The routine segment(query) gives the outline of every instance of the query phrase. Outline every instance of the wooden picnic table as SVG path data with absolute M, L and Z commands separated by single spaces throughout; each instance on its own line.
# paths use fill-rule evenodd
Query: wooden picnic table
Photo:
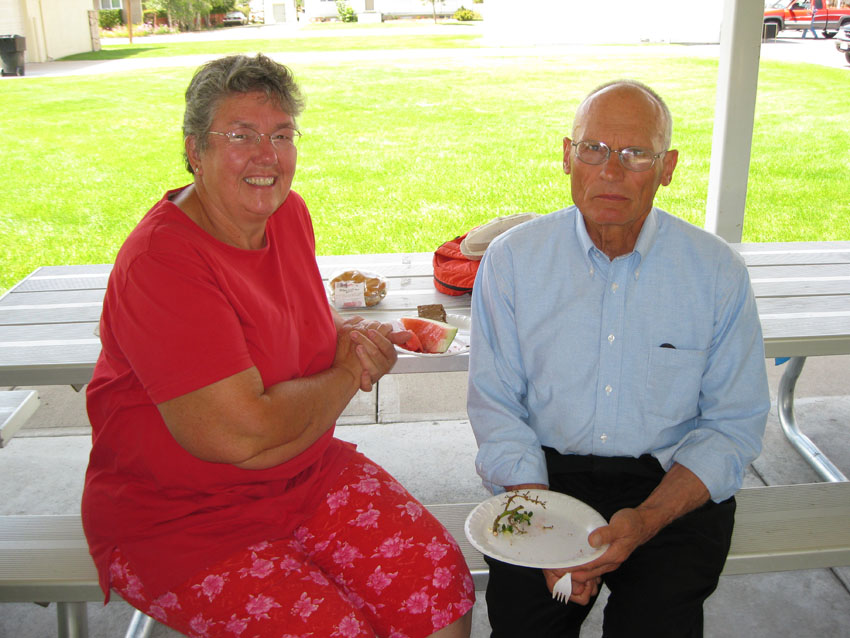
M 763 328 L 766 358 L 791 358 L 782 379 L 778 398 L 780 419 L 787 437 L 825 481 L 848 480 L 801 432 L 794 418 L 794 386 L 807 356 L 850 355 L 850 241 L 734 244 L 746 261 L 756 296 Z M 89 381 L 101 346 L 95 333 L 111 265 L 41 266 L 0 298 L 0 386 L 71 385 L 79 389 Z M 338 271 L 353 268 L 379 273 L 388 279 L 388 295 L 377 307 L 350 312 L 384 320 L 415 314 L 417 305 L 442 303 L 450 314 L 470 314 L 470 296 L 450 296 L 437 292 L 432 283 L 432 253 L 398 253 L 318 257 L 321 273 L 326 280 Z M 446 357 L 420 357 L 402 354 L 392 373 L 446 372 L 468 370 L 468 354 Z

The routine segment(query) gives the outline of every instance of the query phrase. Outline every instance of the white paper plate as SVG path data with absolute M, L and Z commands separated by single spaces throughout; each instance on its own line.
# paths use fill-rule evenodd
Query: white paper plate
M 514 503 L 522 504 L 524 509 L 534 513 L 526 534 L 493 534 L 492 529 L 495 518 L 503 512 L 506 500 L 512 492 L 496 495 L 481 503 L 472 510 L 465 521 L 464 531 L 471 544 L 479 551 L 486 555 L 506 563 L 528 567 L 556 569 L 582 565 L 602 555 L 608 546 L 593 548 L 587 542 L 588 535 L 594 530 L 607 524 L 604 518 L 592 508 L 577 499 L 554 491 L 531 489 L 519 491 L 545 502 L 545 507 L 519 499 Z
M 396 345 L 396 348 L 399 353 L 423 357 L 440 357 L 453 356 L 464 353 L 469 351 L 470 318 L 464 315 L 452 314 L 447 313 L 445 322 L 459 329 L 452 343 L 445 353 L 431 353 L 413 352 Z

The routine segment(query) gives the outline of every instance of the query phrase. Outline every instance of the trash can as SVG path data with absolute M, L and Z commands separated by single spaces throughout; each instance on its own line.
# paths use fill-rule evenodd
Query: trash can
M 0 58 L 2 58 L 2 76 L 7 76 L 16 75 L 23 76 L 25 72 L 25 68 L 24 53 L 26 49 L 26 42 L 25 37 L 18 35 L 0 35 Z
M 775 40 L 777 36 L 779 29 L 779 25 L 775 22 L 771 21 L 763 24 L 763 30 L 762 41 Z

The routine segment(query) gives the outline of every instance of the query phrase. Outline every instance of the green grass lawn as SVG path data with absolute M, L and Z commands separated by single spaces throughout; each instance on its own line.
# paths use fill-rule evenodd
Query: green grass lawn
M 559 57 L 457 56 L 413 58 L 391 54 L 379 60 L 358 60 L 341 52 L 337 63 L 300 63 L 292 65 L 309 102 L 300 122 L 303 133 L 294 188 L 304 196 L 313 214 L 319 254 L 412 251 L 430 251 L 442 242 L 496 216 L 525 211 L 546 213 L 570 204 L 568 179 L 561 171 L 561 139 L 570 129 L 573 111 L 583 95 L 600 81 L 630 76 L 654 86 L 667 99 L 674 115 L 674 145 L 681 153 L 673 184 L 659 192 L 658 205 L 700 226 L 703 222 L 709 171 L 717 70 L 717 62 L 671 54 L 657 55 L 658 47 L 635 46 L 627 59 L 599 48 L 586 55 Z M 5 290 L 39 265 L 110 262 L 129 231 L 164 191 L 191 181 L 182 163 L 181 123 L 184 91 L 194 69 L 174 68 L 70 77 L 20 79 L 3 83 L 0 168 L 5 177 L 0 197 L 0 290 Z M 850 155 L 846 129 L 845 70 L 762 61 L 744 232 L 744 241 L 849 239 Z M 411 48 L 410 36 L 380 37 L 381 49 Z M 205 42 L 203 53 L 232 52 L 247 44 Z M 349 35 L 335 43 L 360 42 L 367 36 Z M 255 51 L 258 41 L 246 41 Z
M 215 42 L 206 41 L 162 43 L 146 42 L 144 38 L 134 38 L 134 44 L 110 45 L 107 40 L 102 51 L 84 53 L 68 56 L 63 60 L 98 60 L 121 59 L 132 57 L 144 58 L 216 53 L 229 54 L 261 51 L 266 53 L 285 52 L 310 52 L 334 50 L 341 46 L 346 50 L 367 50 L 376 49 L 385 50 L 478 47 L 481 37 L 461 32 L 431 35 L 357 35 L 356 31 L 329 39 L 325 37 L 301 37 L 266 39 L 250 39 Z

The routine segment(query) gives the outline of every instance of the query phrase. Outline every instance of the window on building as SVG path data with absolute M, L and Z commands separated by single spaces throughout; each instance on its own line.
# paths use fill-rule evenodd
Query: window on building
M 100 9 L 104 10 L 115 9 L 123 9 L 123 0 L 100 0 Z

